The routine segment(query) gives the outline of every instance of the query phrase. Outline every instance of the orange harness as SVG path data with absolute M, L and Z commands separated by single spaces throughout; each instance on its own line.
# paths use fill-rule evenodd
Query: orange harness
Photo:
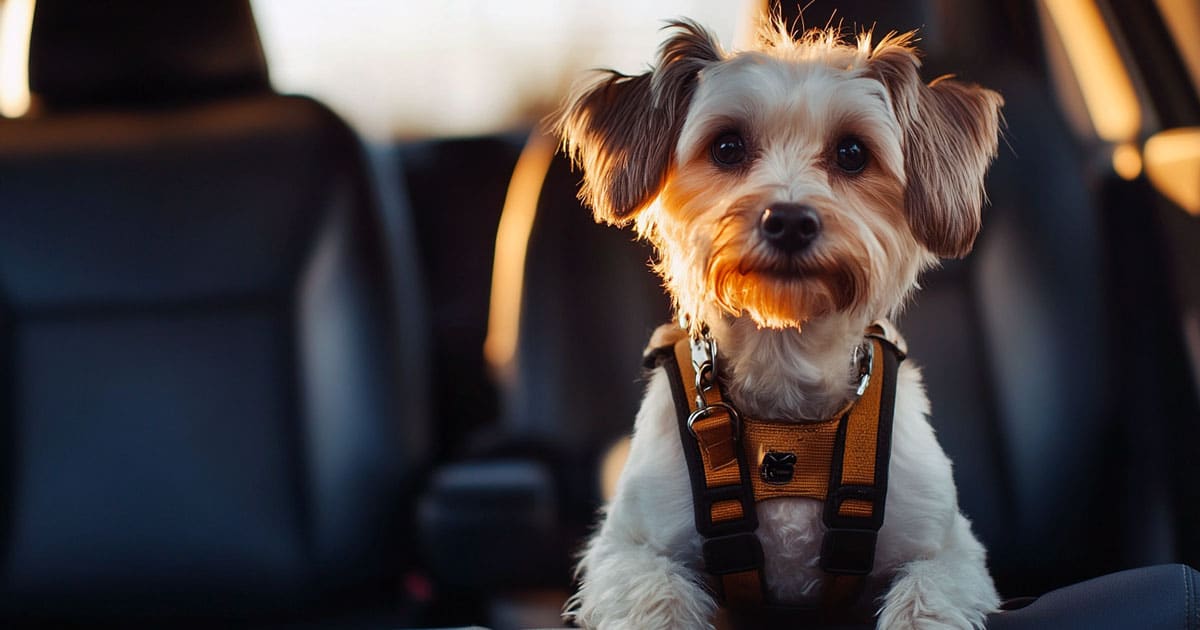
M 826 609 L 845 608 L 858 597 L 862 579 L 872 569 L 876 534 L 883 521 L 897 368 L 905 353 L 887 324 L 877 323 L 866 330 L 866 362 L 858 399 L 832 419 L 813 422 L 766 421 L 741 417 L 712 376 L 712 363 L 695 364 L 691 338 L 654 351 L 650 359 L 667 370 L 675 400 L 683 449 L 691 477 L 697 530 L 704 538 L 704 568 L 718 579 L 726 605 L 742 609 L 768 604 L 762 570 L 762 548 L 754 532 L 758 525 L 753 503 L 778 498 L 804 497 L 825 502 L 821 568 L 829 574 L 821 606 Z

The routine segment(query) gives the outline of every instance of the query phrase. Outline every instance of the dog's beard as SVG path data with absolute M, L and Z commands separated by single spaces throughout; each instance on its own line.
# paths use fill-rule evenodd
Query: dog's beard
M 732 213 L 721 220 L 705 270 L 705 280 L 717 304 L 728 313 L 735 315 L 746 314 L 759 326 L 776 329 L 801 327 L 806 321 L 839 311 L 850 311 L 863 306 L 867 298 L 868 266 L 862 257 L 826 244 L 820 250 L 794 255 L 783 254 L 755 237 L 752 223 L 741 213 Z

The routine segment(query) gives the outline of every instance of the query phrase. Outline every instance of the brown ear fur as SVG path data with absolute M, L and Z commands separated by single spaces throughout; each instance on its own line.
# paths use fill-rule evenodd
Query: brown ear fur
M 911 45 L 913 37 L 909 34 L 885 37 L 873 50 L 869 64 L 870 70 L 888 89 L 896 116 L 902 128 L 906 183 L 905 201 L 909 224 L 914 233 L 931 252 L 943 257 L 961 258 L 970 251 L 980 227 L 982 206 L 985 196 L 983 180 L 990 162 L 996 155 L 1002 97 L 996 92 L 943 77 L 926 86 L 919 78 L 920 61 Z
M 675 32 L 660 47 L 657 63 L 651 71 L 634 77 L 607 70 L 601 79 L 572 96 L 557 121 L 556 129 L 574 163 L 584 169 L 584 178 L 578 197 L 594 211 L 596 220 L 622 226 L 653 201 L 661 189 L 672 160 L 672 154 L 694 90 L 698 72 L 707 65 L 722 58 L 719 46 L 709 32 L 694 22 L 678 21 L 667 26 Z

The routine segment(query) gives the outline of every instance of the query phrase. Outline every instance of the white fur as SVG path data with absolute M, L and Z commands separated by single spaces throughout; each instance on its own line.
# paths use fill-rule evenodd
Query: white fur
M 979 185 L 994 147 L 996 95 L 979 88 L 944 85 L 968 95 L 940 106 L 923 84 L 895 86 L 916 76 L 902 71 L 913 53 L 904 37 L 873 49 L 868 37 L 849 47 L 832 32 L 813 32 L 795 42 L 781 31 L 768 34 L 760 50 L 726 56 L 698 27 L 683 22 L 680 36 L 665 46 L 655 84 L 623 83 L 619 76 L 574 100 L 562 123 L 568 147 L 589 169 L 586 195 L 601 218 L 616 223 L 631 220 L 660 253 L 657 266 L 679 311 L 708 326 L 719 350 L 719 375 L 734 405 L 750 418 L 803 420 L 827 418 L 853 397 L 851 356 L 869 322 L 895 313 L 915 288 L 918 274 L 938 260 L 931 247 L 947 251 L 969 248 L 979 207 L 941 208 L 945 215 L 917 215 L 928 204 L 907 194 L 914 160 L 954 169 L 913 153 L 913 119 L 954 141 L 968 120 L 979 129 L 960 140 L 974 159 L 957 178 L 921 178 L 926 187 L 940 180 L 967 187 Z M 590 541 L 578 566 L 579 588 L 564 613 L 587 629 L 688 629 L 713 627 L 717 607 L 710 578 L 703 570 L 688 475 L 667 375 L 655 370 L 636 420 L 629 456 L 600 528 Z M 878 535 L 874 568 L 857 608 L 878 615 L 879 628 L 979 628 L 998 602 L 982 548 L 958 508 L 951 466 L 928 421 L 929 407 L 918 369 L 908 361 L 899 370 L 884 524 Z M 756 505 L 770 599 L 782 603 L 815 604 L 827 576 L 818 566 L 824 528 L 821 501 L 797 498 L 764 500 Z M 757 230 L 762 210 L 776 203 L 807 204 L 822 216 L 822 235 L 801 253 L 780 253 Z M 658 178 L 653 165 L 631 162 L 626 116 L 642 117 L 644 133 L 666 133 L 661 127 L 675 123 L 674 152 Z M 714 165 L 707 147 L 731 128 L 744 135 L 754 154 L 741 169 Z M 872 159 L 863 173 L 840 173 L 830 160 L 831 147 L 850 134 L 865 141 Z M 694 77 L 694 91 L 681 121 L 663 116 L 662 110 L 687 90 L 663 84 Z M 940 107 L 946 124 L 939 127 L 906 110 L 897 116 L 895 95 L 907 95 L 906 108 Z M 660 110 L 639 109 L 637 89 L 654 89 Z M 967 189 L 947 192 L 951 198 L 970 200 L 982 195 Z M 663 343 L 683 332 L 660 328 L 653 341 Z M 603 108 L 619 102 L 623 116 L 604 116 Z M 984 114 L 955 107 L 976 100 Z M 623 195 L 602 195 L 605 182 Z M 638 205 L 639 191 L 654 201 Z

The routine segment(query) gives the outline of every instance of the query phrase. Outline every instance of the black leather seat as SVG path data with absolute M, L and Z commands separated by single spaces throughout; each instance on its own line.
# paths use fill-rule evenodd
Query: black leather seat
M 437 139 L 402 144 L 397 152 L 402 172 L 401 177 L 414 210 L 412 223 L 417 240 L 431 321 L 432 370 L 432 403 L 438 422 L 434 428 L 437 457 L 461 457 L 472 438 L 497 418 L 496 388 L 480 350 L 486 337 L 493 254 L 496 232 L 510 178 L 524 140 L 520 135 Z
M 597 224 L 574 196 L 580 174 L 561 153 L 552 160 L 542 190 L 528 245 L 517 357 L 517 376 L 505 402 L 505 428 L 522 441 L 539 443 L 558 453 L 558 478 L 570 488 L 566 493 L 566 517 L 590 526 L 598 498 L 600 458 L 615 441 L 628 435 L 644 391 L 639 368 L 641 355 L 655 327 L 671 319 L 670 303 L 657 276 L 648 268 L 654 254 L 648 243 L 637 241 L 633 233 Z
M 424 391 L 409 377 L 426 368 L 405 346 L 424 334 L 404 322 L 420 305 L 394 298 L 398 277 L 413 268 L 395 265 L 360 144 L 344 123 L 318 102 L 272 92 L 248 1 L 227 0 L 181 3 L 39 1 L 35 13 L 29 77 L 40 108 L 35 116 L 0 124 L 0 481 L 0 625 L 20 620 L 307 617 L 307 611 L 361 597 L 384 609 L 396 609 L 396 577 L 404 557 L 409 490 L 427 452 Z
M 539 197 L 527 252 L 514 380 L 501 389 L 502 413 L 489 432 L 481 432 L 467 461 L 447 467 L 434 476 L 420 513 L 423 547 L 436 576 L 448 584 L 481 592 L 520 587 L 561 587 L 569 580 L 570 558 L 593 523 L 600 496 L 600 460 L 610 446 L 629 432 L 645 386 L 639 377 L 641 352 L 655 327 L 670 318 L 669 300 L 647 265 L 653 253 L 647 244 L 635 241 L 632 234 L 596 224 L 575 198 L 578 175 L 563 155 L 554 156 Z

